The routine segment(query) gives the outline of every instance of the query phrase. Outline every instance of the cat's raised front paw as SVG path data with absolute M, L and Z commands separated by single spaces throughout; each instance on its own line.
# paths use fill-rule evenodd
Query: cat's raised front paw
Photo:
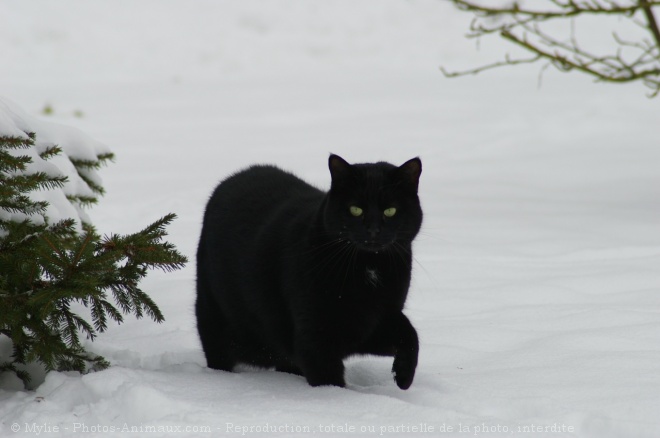
M 417 362 L 416 358 L 409 356 L 407 357 L 403 355 L 397 355 L 394 361 L 392 371 L 393 376 L 396 383 L 399 388 L 405 390 L 409 388 L 413 381 Z

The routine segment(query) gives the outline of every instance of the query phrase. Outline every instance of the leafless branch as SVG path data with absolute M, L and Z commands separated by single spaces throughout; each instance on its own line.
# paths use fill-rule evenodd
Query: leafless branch
M 529 63 L 533 63 L 541 59 L 540 55 L 535 56 L 531 58 L 525 59 L 511 59 L 509 55 L 507 54 L 504 61 L 497 62 L 469 70 L 458 72 L 453 72 L 447 71 L 444 67 L 440 67 L 441 72 L 447 77 L 455 77 L 476 74 L 484 71 L 503 66 L 508 65 L 513 65 Z
M 651 97 L 660 94 L 660 30 L 652 8 L 660 5 L 660 0 L 629 0 L 624 2 L 619 0 L 545 0 L 541 9 L 539 0 L 533 2 L 534 8 L 520 5 L 517 1 L 504 7 L 486 6 L 473 0 L 451 0 L 459 9 L 474 13 L 475 17 L 470 26 L 468 37 L 479 37 L 497 33 L 504 39 L 532 53 L 533 57 L 513 59 L 508 54 L 503 61 L 459 72 L 451 72 L 442 67 L 443 74 L 452 77 L 475 74 L 497 67 L 537 62 L 545 59 L 551 65 L 562 71 L 580 71 L 601 81 L 618 83 L 639 81 L 651 90 Z M 642 27 L 649 37 L 635 41 L 626 40 L 613 31 L 613 51 L 609 54 L 601 55 L 585 50 L 580 44 L 576 31 L 576 19 L 580 16 L 613 14 Z M 567 20 L 571 20 L 569 34 L 560 38 L 544 30 L 544 23 L 553 20 Z

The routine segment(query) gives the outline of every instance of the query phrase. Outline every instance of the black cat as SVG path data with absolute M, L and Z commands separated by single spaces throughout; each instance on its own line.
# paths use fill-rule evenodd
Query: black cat
M 198 331 L 209 368 L 230 371 L 238 362 L 304 376 L 310 385 L 345 385 L 343 359 L 351 355 L 370 354 L 395 357 L 392 370 L 398 387 L 408 389 L 413 380 L 418 358 L 418 339 L 416 331 L 402 311 L 410 284 L 412 260 L 411 245 L 421 226 L 422 214 L 417 193 L 422 161 L 415 157 L 399 167 L 384 162 L 352 165 L 336 155 L 331 155 L 329 161 L 332 183 L 328 193 L 317 189 L 289 173 L 272 166 L 253 166 L 226 179 L 216 188 L 206 208 L 197 255 L 197 290 L 196 311 Z

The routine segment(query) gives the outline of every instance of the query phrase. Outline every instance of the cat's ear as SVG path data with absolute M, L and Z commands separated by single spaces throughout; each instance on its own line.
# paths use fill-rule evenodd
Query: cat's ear
M 339 156 L 332 153 L 329 158 L 328 164 L 331 175 L 333 180 L 339 179 L 345 176 L 348 172 L 351 166 L 349 163 Z
M 422 164 L 420 159 L 417 157 L 406 162 L 397 169 L 402 178 L 408 183 L 413 185 L 417 190 L 422 170 Z

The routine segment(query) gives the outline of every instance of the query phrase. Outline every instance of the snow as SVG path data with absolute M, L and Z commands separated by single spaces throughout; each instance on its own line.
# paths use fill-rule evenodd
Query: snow
M 151 274 L 142 285 L 165 313 L 165 323 L 128 319 L 87 346 L 114 364 L 106 371 L 84 375 L 51 372 L 35 391 L 17 391 L 6 384 L 0 391 L 0 436 L 11 436 L 14 423 L 25 436 L 50 428 L 50 436 L 134 436 L 141 431 L 149 436 L 306 436 L 314 432 L 331 436 L 501 436 L 654 437 L 660 435 L 660 270 L 660 164 L 658 100 L 646 99 L 642 85 L 593 84 L 589 78 L 547 70 L 538 89 L 539 66 L 521 66 L 463 78 L 445 79 L 437 68 L 469 68 L 496 60 L 511 48 L 496 39 L 482 39 L 479 50 L 464 37 L 471 17 L 439 1 L 186 1 L 10 0 L 0 3 L 0 92 L 35 116 L 48 102 L 55 110 L 50 120 L 77 128 L 113 149 L 117 161 L 101 172 L 107 193 L 88 213 L 100 233 L 132 233 L 170 211 L 178 215 L 167 238 L 192 260 L 184 271 Z M 217 181 L 252 162 L 275 163 L 322 187 L 328 187 L 327 155 L 332 151 L 352 162 L 386 160 L 398 164 L 419 155 L 424 165 L 420 188 L 426 221 L 415 247 L 414 281 L 406 311 L 420 335 L 420 363 L 411 389 L 401 392 L 390 378 L 391 358 L 358 357 L 347 362 L 347 388 L 310 388 L 300 376 L 242 368 L 238 374 L 206 370 L 194 322 L 194 257 L 204 205 Z

